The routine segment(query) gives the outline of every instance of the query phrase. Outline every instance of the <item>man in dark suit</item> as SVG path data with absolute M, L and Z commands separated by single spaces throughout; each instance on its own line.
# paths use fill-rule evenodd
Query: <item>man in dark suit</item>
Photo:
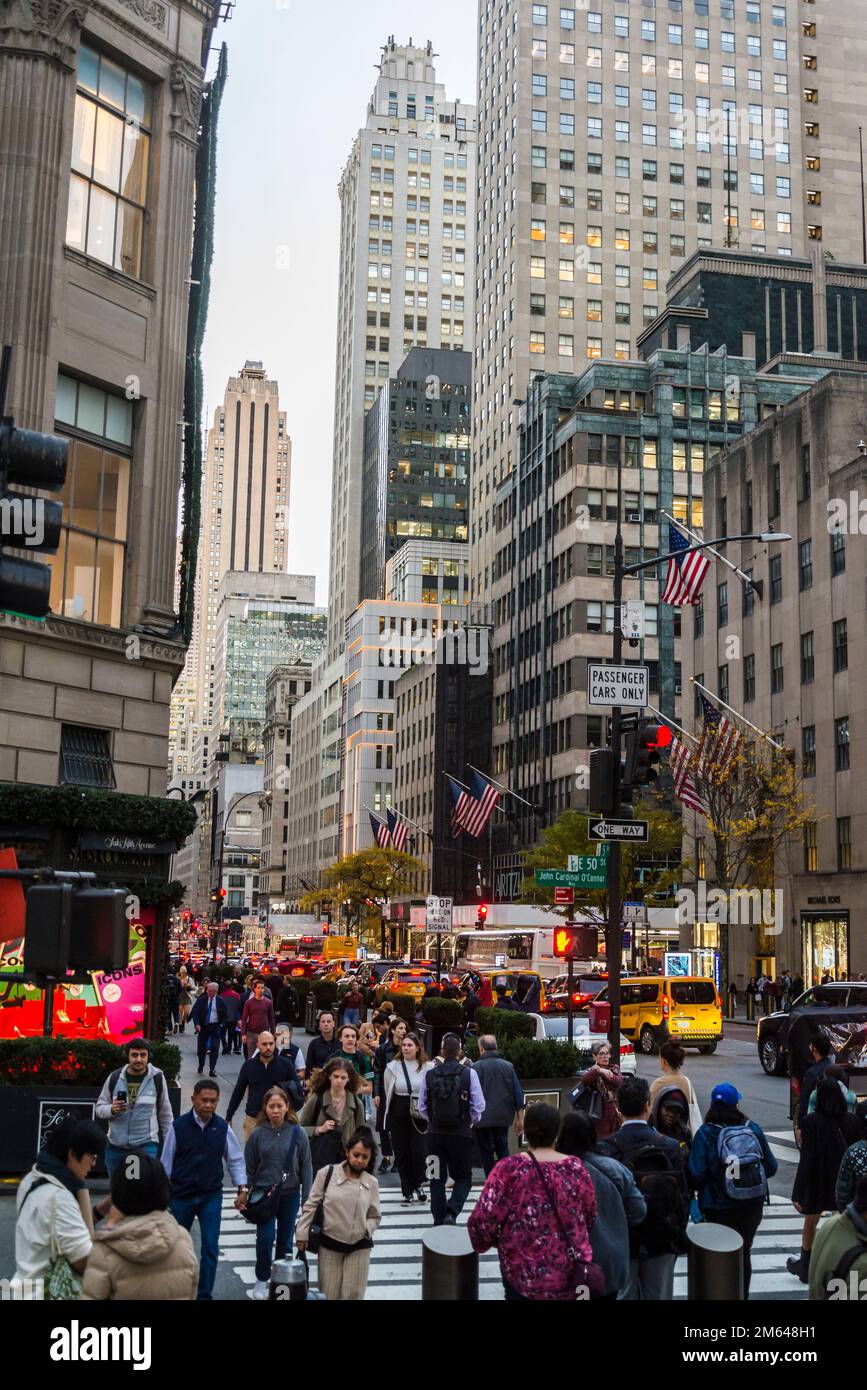
M 623 1117 L 622 1127 L 598 1143 L 599 1152 L 617 1159 L 630 1168 L 647 1205 L 647 1216 L 638 1226 L 630 1227 L 630 1279 L 620 1298 L 626 1300 L 670 1301 L 673 1297 L 674 1270 L 677 1257 L 682 1251 L 689 1210 L 689 1193 L 681 1147 L 677 1140 L 660 1134 L 649 1122 L 651 1111 L 649 1083 L 642 1078 L 631 1076 L 624 1080 L 617 1094 L 617 1103 Z
M 198 998 L 192 1010 L 191 1018 L 197 1037 L 198 1073 L 203 1074 L 206 1054 L 209 1058 L 211 1077 L 215 1077 L 222 1033 L 227 1019 L 227 1011 L 225 1001 L 217 996 L 217 983 L 212 981 L 208 983 L 205 993 Z

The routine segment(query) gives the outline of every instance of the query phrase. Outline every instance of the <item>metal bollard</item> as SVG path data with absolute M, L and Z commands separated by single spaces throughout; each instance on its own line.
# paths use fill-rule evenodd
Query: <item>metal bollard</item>
M 755 995 L 749 991 L 745 996 L 746 1002 L 746 1016 L 747 1022 L 753 1022 L 755 1018 Z
M 272 1265 L 269 1287 L 269 1301 L 307 1301 L 307 1273 L 301 1260 L 287 1258 L 274 1261 Z
M 687 1232 L 688 1250 L 688 1300 L 693 1301 L 744 1301 L 744 1286 L 743 1239 L 740 1234 L 727 1227 L 708 1222 L 688 1226 Z
M 479 1257 L 473 1249 L 466 1229 L 454 1226 L 440 1226 L 425 1232 L 422 1243 L 422 1301 L 478 1301 Z
M 725 1017 L 729 1020 L 733 1020 L 735 1015 L 736 997 L 727 991 L 725 997 Z

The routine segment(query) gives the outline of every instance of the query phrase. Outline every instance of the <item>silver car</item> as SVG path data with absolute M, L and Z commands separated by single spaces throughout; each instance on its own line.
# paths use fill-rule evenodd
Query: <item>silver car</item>
M 583 1070 L 594 1064 L 591 1049 L 595 1043 L 607 1041 L 607 1035 L 590 1031 L 589 1017 L 579 1015 L 573 1018 L 573 1033 L 574 1045 L 578 1048 L 580 1055 L 579 1070 Z M 529 1014 L 535 1024 L 535 1040 L 542 1041 L 549 1039 L 568 1041 L 568 1018 L 565 1014 L 549 1015 Z M 623 1075 L 634 1075 L 637 1071 L 636 1056 L 631 1042 L 621 1033 L 620 1040 L 621 1044 L 619 1064 Z

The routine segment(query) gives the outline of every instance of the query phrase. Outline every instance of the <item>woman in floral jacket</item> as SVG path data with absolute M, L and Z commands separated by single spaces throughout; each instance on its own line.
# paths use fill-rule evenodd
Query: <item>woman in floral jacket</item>
M 601 1295 L 603 1283 L 597 1266 L 593 1265 L 589 1231 L 596 1219 L 596 1200 L 592 1182 L 582 1161 L 556 1152 L 554 1146 L 560 1123 L 559 1111 L 553 1106 L 538 1104 L 527 1108 L 523 1132 L 530 1151 L 501 1160 L 489 1175 L 467 1226 L 474 1249 L 480 1254 L 496 1246 L 507 1301 L 576 1301 L 578 1287 L 586 1287 L 591 1297 Z

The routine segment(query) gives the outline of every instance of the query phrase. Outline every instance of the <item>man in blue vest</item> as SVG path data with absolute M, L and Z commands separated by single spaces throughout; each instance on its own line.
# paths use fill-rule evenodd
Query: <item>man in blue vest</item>
M 240 1206 L 247 1193 L 245 1161 L 240 1145 L 227 1121 L 216 1114 L 220 1088 L 215 1082 L 203 1079 L 195 1084 L 192 1096 L 192 1110 L 175 1120 L 166 1138 L 160 1160 L 171 1182 L 171 1211 L 181 1226 L 190 1231 L 195 1217 L 199 1219 L 201 1239 L 200 1272 L 197 1299 L 211 1300 L 217 1270 L 223 1187 L 223 1164 L 227 1165 L 232 1180 L 237 1186 L 236 1206 Z

